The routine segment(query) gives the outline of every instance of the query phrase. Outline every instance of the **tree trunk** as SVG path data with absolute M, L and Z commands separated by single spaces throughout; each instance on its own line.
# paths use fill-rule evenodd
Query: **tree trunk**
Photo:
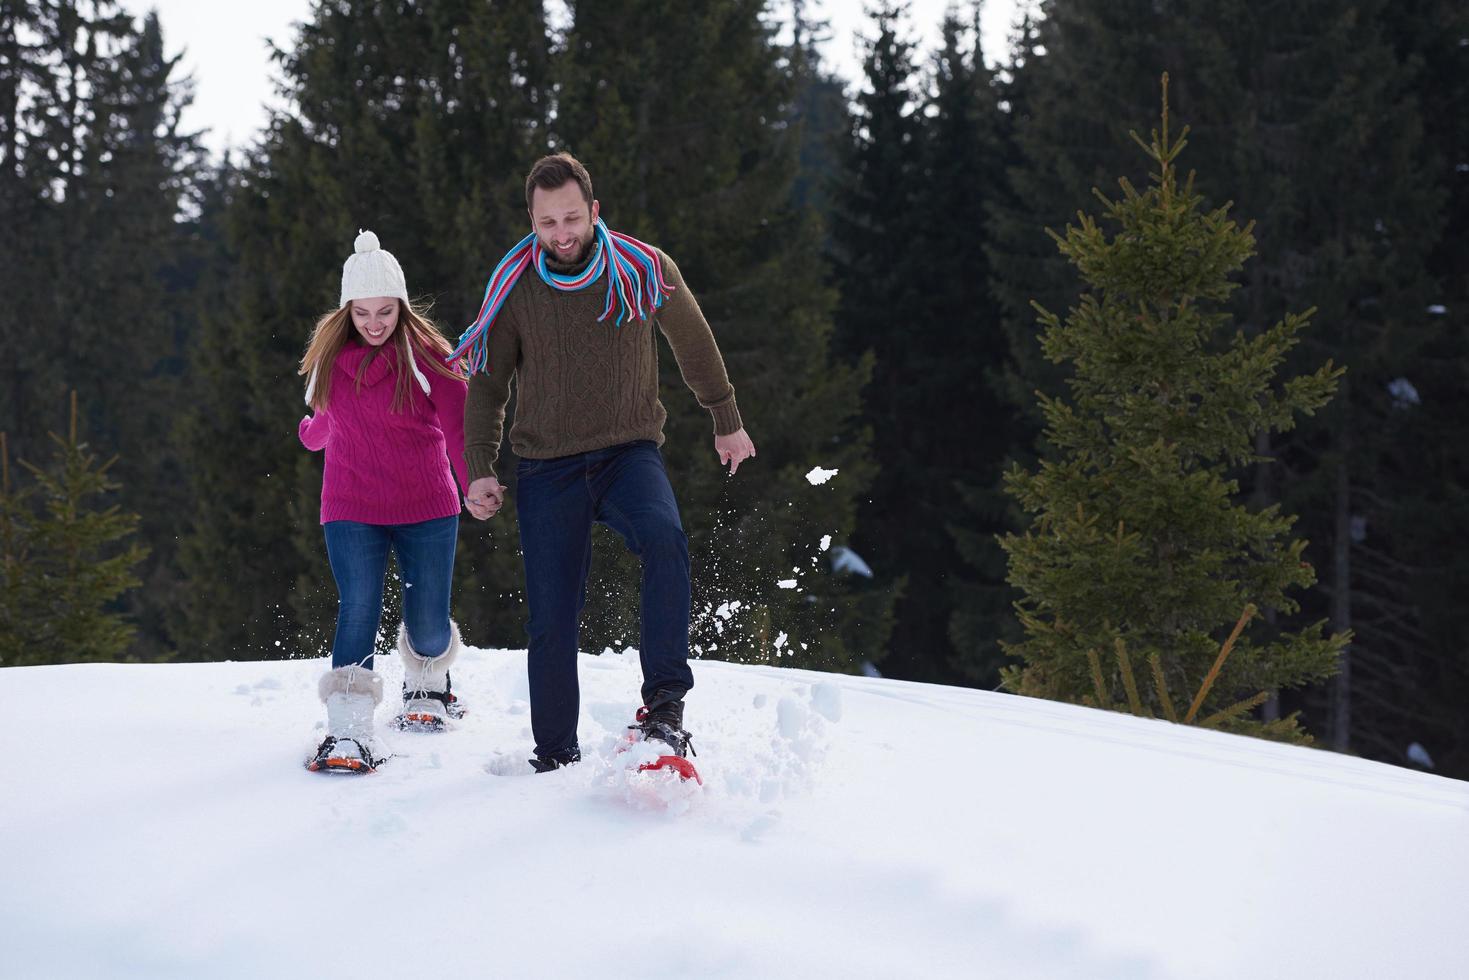
M 1252 502 L 1257 509 L 1262 509 L 1277 501 L 1275 497 L 1271 470 L 1272 462 L 1268 460 L 1256 464 L 1255 486 L 1252 495 Z M 1277 692 L 1273 692 L 1261 708 L 1261 719 L 1266 722 L 1280 719 L 1280 700 Z M 1270 432 L 1262 430 L 1255 435 L 1255 449 L 1258 456 L 1269 457 L 1271 450 Z M 1270 626 L 1274 626 L 1277 614 L 1276 609 L 1268 608 L 1263 611 L 1263 617 Z
M 1351 628 L 1350 481 L 1348 469 L 1351 448 L 1347 383 L 1344 379 L 1337 397 L 1343 408 L 1337 435 L 1337 446 L 1331 611 L 1331 630 L 1335 633 L 1345 632 Z M 1343 648 L 1338 661 L 1338 671 L 1331 688 L 1331 747 L 1338 752 L 1350 751 L 1351 709 L 1351 660 L 1352 648 L 1349 644 Z
M 1262 429 L 1255 435 L 1255 452 L 1263 460 L 1255 465 L 1255 479 L 1252 495 L 1252 505 L 1257 511 L 1279 502 L 1274 481 L 1271 435 L 1270 431 Z M 1262 329 L 1265 292 L 1264 275 L 1265 263 L 1258 259 L 1252 265 L 1251 274 L 1249 327 L 1256 331 Z M 1280 719 L 1280 700 L 1278 692 L 1273 692 L 1261 708 L 1261 720 L 1268 722 Z M 1273 607 L 1263 610 L 1263 617 L 1272 630 L 1276 622 L 1277 612 Z

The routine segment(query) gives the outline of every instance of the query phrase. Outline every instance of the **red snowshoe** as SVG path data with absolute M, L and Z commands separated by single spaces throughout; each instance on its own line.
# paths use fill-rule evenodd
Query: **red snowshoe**
M 675 772 L 684 780 L 692 779 L 702 787 L 702 779 L 693 763 L 686 757 L 690 754 L 697 755 L 692 746 L 691 735 L 682 728 L 683 703 L 681 691 L 658 691 L 647 705 L 639 707 L 636 716 L 636 723 L 630 726 L 626 738 L 626 749 L 641 741 L 654 740 L 668 746 L 670 751 L 638 766 L 636 771 L 651 771 L 666 770 Z

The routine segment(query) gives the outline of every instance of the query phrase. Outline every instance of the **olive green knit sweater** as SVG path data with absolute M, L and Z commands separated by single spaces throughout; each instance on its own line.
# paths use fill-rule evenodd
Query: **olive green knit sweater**
M 670 257 L 658 250 L 665 280 L 674 288 L 652 321 L 630 319 L 615 327 L 612 317 L 598 323 L 607 298 L 603 281 L 578 292 L 559 292 L 529 269 L 513 287 L 488 335 L 488 367 L 470 380 L 464 420 L 465 456 L 471 480 L 495 475 L 512 376 L 515 380 L 517 404 L 509 439 L 516 456 L 533 459 L 555 458 L 645 439 L 662 444 L 666 412 L 659 398 L 658 359 L 653 323 L 661 330 L 674 354 L 684 380 L 702 406 L 712 413 L 715 435 L 728 435 L 743 427 L 721 354 L 700 308 Z M 554 272 L 573 273 L 582 267 L 547 261 Z

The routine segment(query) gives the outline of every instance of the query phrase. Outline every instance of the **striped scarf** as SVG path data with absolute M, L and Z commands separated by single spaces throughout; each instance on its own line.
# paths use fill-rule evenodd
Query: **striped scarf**
M 546 254 L 534 232 L 526 236 L 500 260 L 490 277 L 479 314 L 461 336 L 451 358 L 465 357 L 470 374 L 488 369 L 488 335 L 500 310 L 514 285 L 529 266 L 533 265 L 543 281 L 559 291 L 572 292 L 588 289 L 609 269 L 606 304 L 598 320 L 605 320 L 617 309 L 616 326 L 633 317 L 641 320 L 653 315 L 674 288 L 664 279 L 660 263 L 652 247 L 629 236 L 611 231 L 600 218 L 594 225 L 594 245 L 585 270 L 573 275 L 559 274 L 548 267 Z

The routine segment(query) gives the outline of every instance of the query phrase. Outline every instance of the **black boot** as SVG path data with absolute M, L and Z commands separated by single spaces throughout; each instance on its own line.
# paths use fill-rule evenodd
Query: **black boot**
M 539 755 L 527 761 L 537 773 L 545 773 L 577 763 L 581 760 L 581 754 L 578 747 L 574 747 L 568 750 L 545 756 Z
M 691 736 L 683 727 L 683 691 L 675 689 L 663 689 L 656 692 L 647 705 L 639 708 L 637 714 L 637 723 L 629 727 L 640 731 L 645 739 L 653 739 L 667 744 L 670 748 L 669 754 L 684 758 L 691 754 L 698 756 L 691 746 Z

